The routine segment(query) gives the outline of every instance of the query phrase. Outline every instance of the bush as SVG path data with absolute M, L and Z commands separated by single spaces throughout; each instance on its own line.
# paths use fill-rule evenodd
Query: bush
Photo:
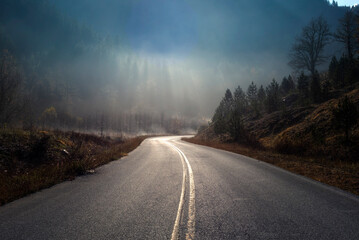
M 280 153 L 287 154 L 304 155 L 308 148 L 307 144 L 302 141 L 297 141 L 291 140 L 286 137 L 280 136 L 279 136 L 275 138 L 274 142 L 273 147 L 275 151 Z
M 357 109 L 354 103 L 346 96 L 345 95 L 344 99 L 339 100 L 338 107 L 332 109 L 332 113 L 334 117 L 333 122 L 337 129 L 342 129 L 345 133 L 346 139 L 346 143 L 347 141 L 348 143 L 351 130 L 357 123 L 359 114 Z
M 34 163 L 38 163 L 41 162 L 46 159 L 47 152 L 50 147 L 50 136 L 48 135 L 44 135 L 39 138 L 35 136 L 31 137 L 34 138 L 33 143 L 30 150 L 29 157 L 30 162 Z

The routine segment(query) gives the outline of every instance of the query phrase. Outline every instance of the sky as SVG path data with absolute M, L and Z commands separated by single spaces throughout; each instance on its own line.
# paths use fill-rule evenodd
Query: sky
M 117 75 L 113 81 L 129 94 L 119 101 L 134 111 L 147 110 L 160 112 L 165 111 L 175 115 L 210 118 L 227 88 L 234 89 L 239 85 L 245 90 L 252 81 L 265 87 L 274 77 L 279 83 L 283 77 L 293 73 L 288 64 L 288 53 L 294 40 L 304 26 L 313 18 L 321 15 L 326 16 L 330 24 L 334 26 L 342 12 L 327 6 L 326 0 L 252 0 L 229 0 L 225 1 L 209 0 L 173 0 L 169 1 L 159 0 L 101 0 L 53 1 L 59 9 L 103 34 L 119 37 L 123 50 L 113 53 L 118 55 Z M 113 89 L 109 83 L 108 90 Z
M 357 0 L 339 0 L 337 1 L 339 6 L 350 6 L 358 4 L 359 1 Z

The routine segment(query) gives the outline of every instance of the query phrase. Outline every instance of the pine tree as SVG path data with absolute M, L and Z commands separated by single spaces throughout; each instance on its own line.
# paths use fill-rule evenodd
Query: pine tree
M 267 85 L 266 91 L 266 95 L 267 95 L 265 103 L 266 109 L 268 113 L 270 113 L 278 110 L 279 106 L 280 99 L 279 98 L 279 85 L 274 78 L 268 87 Z
M 334 55 L 329 65 L 328 74 L 329 79 L 332 83 L 336 87 L 340 85 L 339 80 L 338 72 L 338 68 L 339 64 L 337 59 Z
M 301 73 L 298 79 L 298 83 L 297 87 L 300 94 L 303 98 L 304 98 L 308 97 L 309 89 L 309 82 L 308 77 L 303 73 L 305 72 L 301 72 Z
M 259 110 L 262 111 L 264 107 L 266 97 L 266 93 L 264 89 L 263 85 L 261 85 L 258 91 L 257 96 L 258 100 Z
M 330 82 L 328 81 L 324 81 L 322 84 L 322 100 L 324 101 L 328 100 L 329 96 L 330 86 L 331 88 Z
M 322 94 L 320 82 L 320 77 L 318 72 L 316 72 L 312 77 L 311 83 L 310 86 L 310 92 L 311 98 L 314 103 L 318 103 L 320 102 L 322 98 Z
M 258 91 L 258 99 L 260 102 L 264 102 L 264 101 L 266 97 L 266 95 L 263 85 L 261 85 Z
M 357 80 L 358 76 L 358 67 L 355 65 L 357 64 L 355 59 L 351 59 L 345 56 L 342 56 L 339 61 L 337 69 L 338 81 L 338 86 L 345 86 L 349 85 L 353 83 Z
M 295 83 L 291 75 L 289 75 L 288 78 L 287 77 L 290 86 L 290 90 L 294 90 L 295 88 Z
M 232 110 L 233 102 L 233 97 L 231 91 L 227 89 L 224 97 L 221 101 L 215 112 L 214 116 L 212 117 L 212 121 L 214 126 L 214 130 L 216 134 L 221 134 L 225 133 L 229 130 L 228 127 L 228 123 L 230 115 Z
M 239 141 L 241 136 L 243 135 L 243 129 L 242 114 L 239 109 L 233 108 L 229 116 L 228 123 L 228 130 L 232 139 L 235 141 Z
M 292 84 L 294 84 L 290 81 L 289 81 L 287 77 L 284 77 L 282 80 L 280 87 L 281 92 L 285 95 L 289 93 L 289 92 L 292 88 Z
M 257 115 L 259 114 L 258 104 L 257 91 L 257 86 L 256 86 L 253 81 L 249 86 L 247 90 L 247 95 L 248 101 L 252 110 L 256 113 L 254 114 Z
M 233 95 L 234 95 L 233 99 L 234 103 L 233 104 L 235 109 L 238 109 L 240 113 L 244 113 L 246 112 L 248 107 L 248 103 L 246 95 L 240 86 L 238 86 L 235 90 Z
M 249 102 L 250 102 L 257 99 L 257 88 L 256 84 L 253 83 L 255 82 L 251 82 L 251 83 L 248 88 L 247 91 L 247 95 Z

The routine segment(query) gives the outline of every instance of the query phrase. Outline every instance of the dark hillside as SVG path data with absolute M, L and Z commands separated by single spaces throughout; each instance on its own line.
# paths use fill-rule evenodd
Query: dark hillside
M 358 174 L 359 164 L 359 132 L 358 123 L 351 129 L 349 140 L 346 140 L 345 133 L 342 129 L 338 129 L 335 123 L 335 118 L 333 109 L 337 109 L 343 99 L 348 98 L 359 110 L 359 85 L 355 85 L 339 91 L 334 91 L 333 95 L 338 96 L 318 104 L 313 104 L 303 107 L 289 107 L 284 113 L 282 109 L 269 114 L 265 114 L 261 117 L 244 117 L 242 122 L 245 130 L 242 134 L 242 139 L 236 142 L 231 137 L 231 133 L 219 134 L 215 132 L 214 123 L 206 127 L 202 127 L 195 137 L 186 140 L 193 143 L 204 145 L 229 151 L 252 157 L 280 167 L 290 171 L 342 189 L 351 192 L 355 194 L 359 194 L 359 178 Z M 256 141 L 251 140 L 253 137 Z M 252 137 L 248 139 L 248 135 Z

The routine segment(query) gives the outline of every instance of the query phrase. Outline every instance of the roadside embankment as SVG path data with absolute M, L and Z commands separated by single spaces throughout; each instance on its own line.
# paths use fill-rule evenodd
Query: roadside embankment
M 140 145 L 146 136 L 127 138 L 119 138 L 115 139 L 107 138 L 103 138 L 98 136 L 73 132 L 51 131 L 26 131 L 15 129 L 0 129 L 0 205 L 4 204 L 29 194 L 51 186 L 66 180 L 71 180 L 80 175 L 93 173 L 95 168 L 99 166 L 120 158 L 126 155 Z

